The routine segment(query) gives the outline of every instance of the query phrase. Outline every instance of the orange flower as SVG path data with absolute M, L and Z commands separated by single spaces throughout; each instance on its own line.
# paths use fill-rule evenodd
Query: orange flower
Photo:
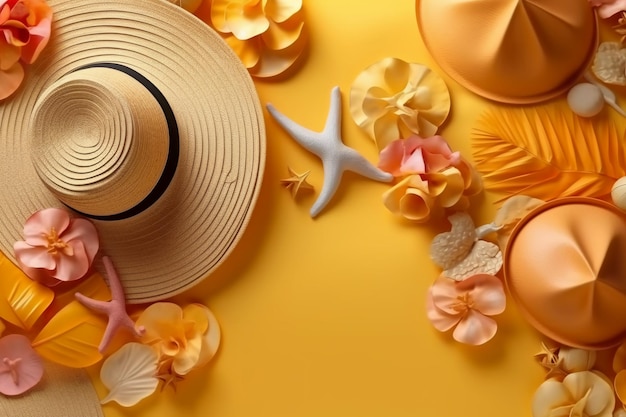
M 72 281 L 82 278 L 88 271 L 99 249 L 99 241 L 95 226 L 89 220 L 78 218 L 70 218 L 69 214 L 64 210 L 56 208 L 48 208 L 34 213 L 26 222 L 24 228 L 24 241 L 19 241 L 14 244 L 15 255 L 20 268 L 32 279 L 46 285 L 51 286 L 58 284 L 62 281 Z
M 0 0 L 0 99 L 4 99 L 16 91 L 24 77 L 24 71 L 23 64 L 31 64 L 36 60 L 47 43 L 50 36 L 51 29 L 52 11 L 44 0 Z
M 458 282 L 441 275 L 432 285 L 427 296 L 427 316 L 436 329 L 443 332 L 448 331 L 454 327 L 453 338 L 459 342 L 474 345 L 484 344 L 494 336 L 497 330 L 497 323 L 490 316 L 502 313 L 505 309 L 506 299 L 502 283 L 497 277 L 485 274 L 478 274 Z
M 220 33 L 246 66 L 251 75 L 258 77 L 272 77 L 285 71 L 296 61 L 303 51 L 305 44 L 303 33 L 304 24 L 301 16 L 302 0 L 213 0 L 211 7 L 211 19 L 213 27 Z
M 158 302 L 147 307 L 141 314 L 136 322 L 136 327 L 146 329 L 141 342 L 152 345 L 158 352 L 160 361 L 164 362 L 171 358 L 171 368 L 177 375 L 185 375 L 193 369 L 200 367 L 207 363 L 216 353 L 220 340 L 220 330 L 218 322 L 208 308 L 199 304 L 190 304 L 182 308 L 175 304 L 167 302 Z

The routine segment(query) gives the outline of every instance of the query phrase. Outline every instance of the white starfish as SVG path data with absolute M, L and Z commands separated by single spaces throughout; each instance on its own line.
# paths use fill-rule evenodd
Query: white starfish
M 392 175 L 379 169 L 374 166 L 355 150 L 343 144 L 341 137 L 341 94 L 338 87 L 334 87 L 331 92 L 331 99 L 329 112 L 324 129 L 320 132 L 315 132 L 301 126 L 282 114 L 270 104 L 266 104 L 268 111 L 290 136 L 303 147 L 319 157 L 322 161 L 324 172 L 324 183 L 317 199 L 310 210 L 311 217 L 316 217 L 324 208 L 333 196 L 338 187 L 344 171 L 349 170 L 376 181 L 389 182 L 393 179 Z

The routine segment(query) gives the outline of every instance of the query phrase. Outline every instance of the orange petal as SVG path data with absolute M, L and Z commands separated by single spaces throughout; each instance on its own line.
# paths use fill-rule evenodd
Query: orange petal
M 232 3 L 232 0 L 213 0 L 211 4 L 210 15 L 211 22 L 214 28 L 218 31 L 224 33 L 230 33 L 230 29 L 226 20 L 226 9 L 228 5 Z
M 430 194 L 435 197 L 437 197 L 438 204 L 444 208 L 448 208 L 454 206 L 462 196 L 464 188 L 464 182 L 459 170 L 453 167 L 450 167 L 441 172 L 430 174 L 425 176 L 428 181 Z
M 458 324 L 453 333 L 453 338 L 459 342 L 474 345 L 480 345 L 485 343 L 495 336 L 497 329 L 497 323 L 493 319 L 482 314 L 474 310 L 470 309 L 462 320 Z
M 620 370 L 616 375 L 614 381 L 614 385 L 615 393 L 621 402 L 624 403 L 626 402 L 626 370 Z
M 0 100 L 7 98 L 17 90 L 22 82 L 24 77 L 24 70 L 21 64 L 18 62 L 10 68 L 5 70 L 0 70 Z
M 21 48 L 16 46 L 12 45 L 0 40 L 0 71 L 5 71 L 9 69 L 17 64 L 20 58 L 21 54 Z
M 183 309 L 183 318 L 184 320 L 193 322 L 194 326 L 193 327 L 195 332 L 199 334 L 203 334 L 207 331 L 209 324 L 209 320 L 207 316 L 208 308 L 200 304 L 195 303 L 187 305 Z
M 185 375 L 191 371 L 196 365 L 199 359 L 202 346 L 202 338 L 199 333 L 197 336 L 187 340 L 186 346 L 182 349 L 179 352 L 174 358 L 172 365 L 172 369 L 179 375 Z
M 613 364 L 612 364 L 614 372 L 619 372 L 626 369 L 626 341 L 619 346 L 614 355 L 613 360 Z
M 179 339 L 184 338 L 183 317 L 183 311 L 178 305 L 168 302 L 158 302 L 148 306 L 140 315 L 136 322 L 136 327 L 144 326 L 145 330 L 144 341 L 149 342 L 157 340 L 163 340 L 168 341 L 172 339 Z
M 253 68 L 248 69 L 251 75 L 258 78 L 270 78 L 281 74 L 288 70 L 301 56 L 305 48 L 307 42 L 307 38 L 304 33 L 299 37 L 295 43 L 283 50 L 274 50 L 262 47 L 258 64 Z
M 460 291 L 467 290 L 471 291 L 471 295 L 474 302 L 473 308 L 485 315 L 496 315 L 501 313 L 505 310 L 506 302 L 506 297 L 502 282 L 497 277 L 486 274 L 475 275 L 457 284 Z

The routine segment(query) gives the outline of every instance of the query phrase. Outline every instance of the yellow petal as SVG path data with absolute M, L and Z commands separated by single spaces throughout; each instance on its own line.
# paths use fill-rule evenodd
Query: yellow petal
M 261 50 L 260 40 L 257 37 L 249 40 L 240 40 L 233 36 L 229 36 L 225 38 L 226 42 L 240 59 L 247 69 L 254 68 L 258 63 L 260 58 Z
M 451 207 L 455 205 L 463 194 L 464 186 L 464 181 L 459 170 L 453 167 L 450 167 L 441 172 L 426 175 L 429 187 L 430 195 L 437 197 L 437 201 L 439 205 L 445 208 Z
M 208 308 L 203 305 L 194 303 L 188 305 L 183 308 L 183 316 L 184 320 L 193 322 L 194 326 L 194 331 L 202 335 L 207 331 L 209 324 L 209 320 L 207 314 Z
M 260 46 L 260 54 L 258 64 L 249 70 L 251 75 L 258 78 L 270 78 L 284 73 L 293 66 L 303 53 L 307 40 L 307 38 L 304 33 L 290 46 L 281 50 L 274 50 Z
M 274 21 L 280 23 L 285 21 L 289 19 L 302 9 L 302 0 L 268 0 L 264 8 L 264 11 L 267 16 Z
M 212 359 L 218 350 L 221 339 L 221 330 L 218 321 L 211 311 L 207 309 L 205 312 L 208 322 L 208 328 L 203 336 L 202 346 L 198 360 L 195 366 L 197 368 L 205 365 Z
M 191 371 L 195 367 L 199 360 L 202 347 L 202 335 L 198 333 L 195 337 L 188 339 L 185 348 L 180 350 L 180 351 L 174 358 L 172 365 L 172 369 L 179 375 L 185 375 Z
M 0 71 L 4 71 L 8 70 L 18 62 L 20 58 L 21 54 L 21 48 L 7 43 L 0 40 Z
M 269 29 L 261 35 L 263 43 L 267 48 L 274 50 L 282 50 L 294 44 L 302 34 L 304 23 L 301 19 L 293 19 L 282 24 L 278 24 L 270 21 Z
M 24 70 L 22 65 L 18 62 L 11 67 L 5 70 L 0 70 L 0 101 L 10 96 L 18 89 L 22 82 L 24 78 Z
M 249 2 L 242 7 L 240 4 L 232 3 L 227 6 L 225 10 L 225 16 L 226 22 L 231 33 L 237 38 L 241 40 L 247 40 L 262 34 L 269 29 L 269 21 L 264 14 L 260 2 Z
M 623 370 L 626 370 L 626 341 L 619 346 L 614 355 L 613 360 L 613 371 L 617 373 Z
M 172 340 L 179 340 L 184 339 L 183 316 L 183 310 L 176 304 L 168 302 L 158 302 L 148 306 L 140 315 L 136 322 L 136 327 L 145 327 L 145 334 L 143 340 L 149 343 L 159 340 L 163 340 L 166 344 Z

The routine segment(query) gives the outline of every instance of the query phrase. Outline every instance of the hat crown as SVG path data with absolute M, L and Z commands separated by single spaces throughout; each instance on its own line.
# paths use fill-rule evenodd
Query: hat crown
M 77 70 L 64 76 L 48 87 L 41 95 L 34 108 L 29 139 L 32 144 L 32 161 L 41 180 L 65 205 L 83 214 L 96 217 L 111 216 L 126 212 L 139 204 L 154 189 L 162 174 L 168 158 L 169 144 L 168 123 L 161 106 L 155 97 L 138 79 L 114 67 L 96 66 Z

